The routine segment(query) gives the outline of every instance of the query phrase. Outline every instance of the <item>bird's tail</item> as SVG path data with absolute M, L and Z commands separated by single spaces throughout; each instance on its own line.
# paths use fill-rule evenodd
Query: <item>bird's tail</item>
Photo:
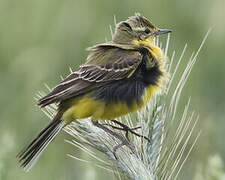
M 27 146 L 20 151 L 17 155 L 18 158 L 20 163 L 21 163 L 21 167 L 22 167 L 27 171 L 29 171 L 37 161 L 40 156 L 42 153 L 53 140 L 63 127 L 65 123 L 65 121 L 58 119 L 60 118 L 55 118 L 36 136 L 38 137 L 34 138 L 32 142 Z

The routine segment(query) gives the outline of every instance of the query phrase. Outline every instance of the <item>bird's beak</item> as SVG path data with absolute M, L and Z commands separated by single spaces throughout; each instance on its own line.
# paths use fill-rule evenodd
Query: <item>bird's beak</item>
M 172 30 L 166 29 L 159 29 L 153 33 L 155 34 L 153 35 L 160 35 L 170 33 L 172 32 Z

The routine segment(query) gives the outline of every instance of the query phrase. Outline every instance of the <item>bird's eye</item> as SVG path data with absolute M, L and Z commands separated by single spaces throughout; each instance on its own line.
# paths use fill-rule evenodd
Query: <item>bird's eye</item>
M 145 33 L 148 34 L 152 31 L 148 28 L 146 30 L 145 28 Z

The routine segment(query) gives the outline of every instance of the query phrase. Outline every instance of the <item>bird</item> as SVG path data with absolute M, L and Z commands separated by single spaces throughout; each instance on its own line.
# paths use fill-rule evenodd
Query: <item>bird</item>
M 135 112 L 146 106 L 151 99 L 153 95 L 161 90 L 163 86 L 163 82 L 168 78 L 168 74 L 165 68 L 165 58 L 161 49 L 154 43 L 157 36 L 173 32 L 168 29 L 161 29 L 152 24 L 152 22 L 139 13 L 135 13 L 134 15 L 117 24 L 111 41 L 95 45 L 88 48 L 89 54 L 86 59 L 86 62 L 80 66 L 77 70 L 73 71 L 53 89 L 50 93 L 39 99 L 37 103 L 41 109 L 53 103 L 57 104 L 57 111 L 54 117 L 48 125 L 24 148 L 17 154 L 21 166 L 26 170 L 30 170 L 37 161 L 42 153 L 62 129 L 73 121 L 90 117 L 93 124 L 119 139 L 123 142 L 114 148 L 114 152 L 123 145 L 127 145 L 134 152 L 134 148 L 128 139 L 116 133 L 98 122 L 102 120 L 111 120 L 116 122 L 115 119 L 130 113 Z

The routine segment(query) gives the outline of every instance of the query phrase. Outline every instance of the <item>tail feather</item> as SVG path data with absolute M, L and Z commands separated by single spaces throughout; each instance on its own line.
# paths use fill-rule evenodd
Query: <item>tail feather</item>
M 19 159 L 20 164 L 21 162 L 21 167 L 22 167 L 27 171 L 29 171 L 37 161 L 42 153 L 53 140 L 63 127 L 65 123 L 65 122 L 59 119 L 57 119 L 52 121 L 51 121 L 46 128 L 43 129 L 32 142 L 18 153 L 17 156 Z
M 27 151 L 28 151 L 29 148 L 44 134 L 42 133 L 45 133 L 53 124 L 54 123 L 57 121 L 53 121 L 50 123 L 43 129 L 41 131 L 32 141 L 33 142 L 29 142 L 31 143 L 29 144 L 25 147 L 18 153 L 16 157 L 20 157 L 21 156 Z
M 32 157 L 32 155 L 36 154 L 36 153 L 42 146 L 45 142 L 47 142 L 49 137 L 51 137 L 51 135 L 55 129 L 57 124 L 53 122 L 50 127 L 50 128 L 46 130 L 42 136 L 38 135 L 38 138 L 35 138 L 36 140 L 37 141 L 32 144 L 28 146 L 27 150 L 24 151 L 24 154 L 19 161 L 20 162 L 24 160 L 25 159 L 27 160 L 22 163 L 25 164 L 25 162 L 29 160 L 28 156 L 31 157 Z

